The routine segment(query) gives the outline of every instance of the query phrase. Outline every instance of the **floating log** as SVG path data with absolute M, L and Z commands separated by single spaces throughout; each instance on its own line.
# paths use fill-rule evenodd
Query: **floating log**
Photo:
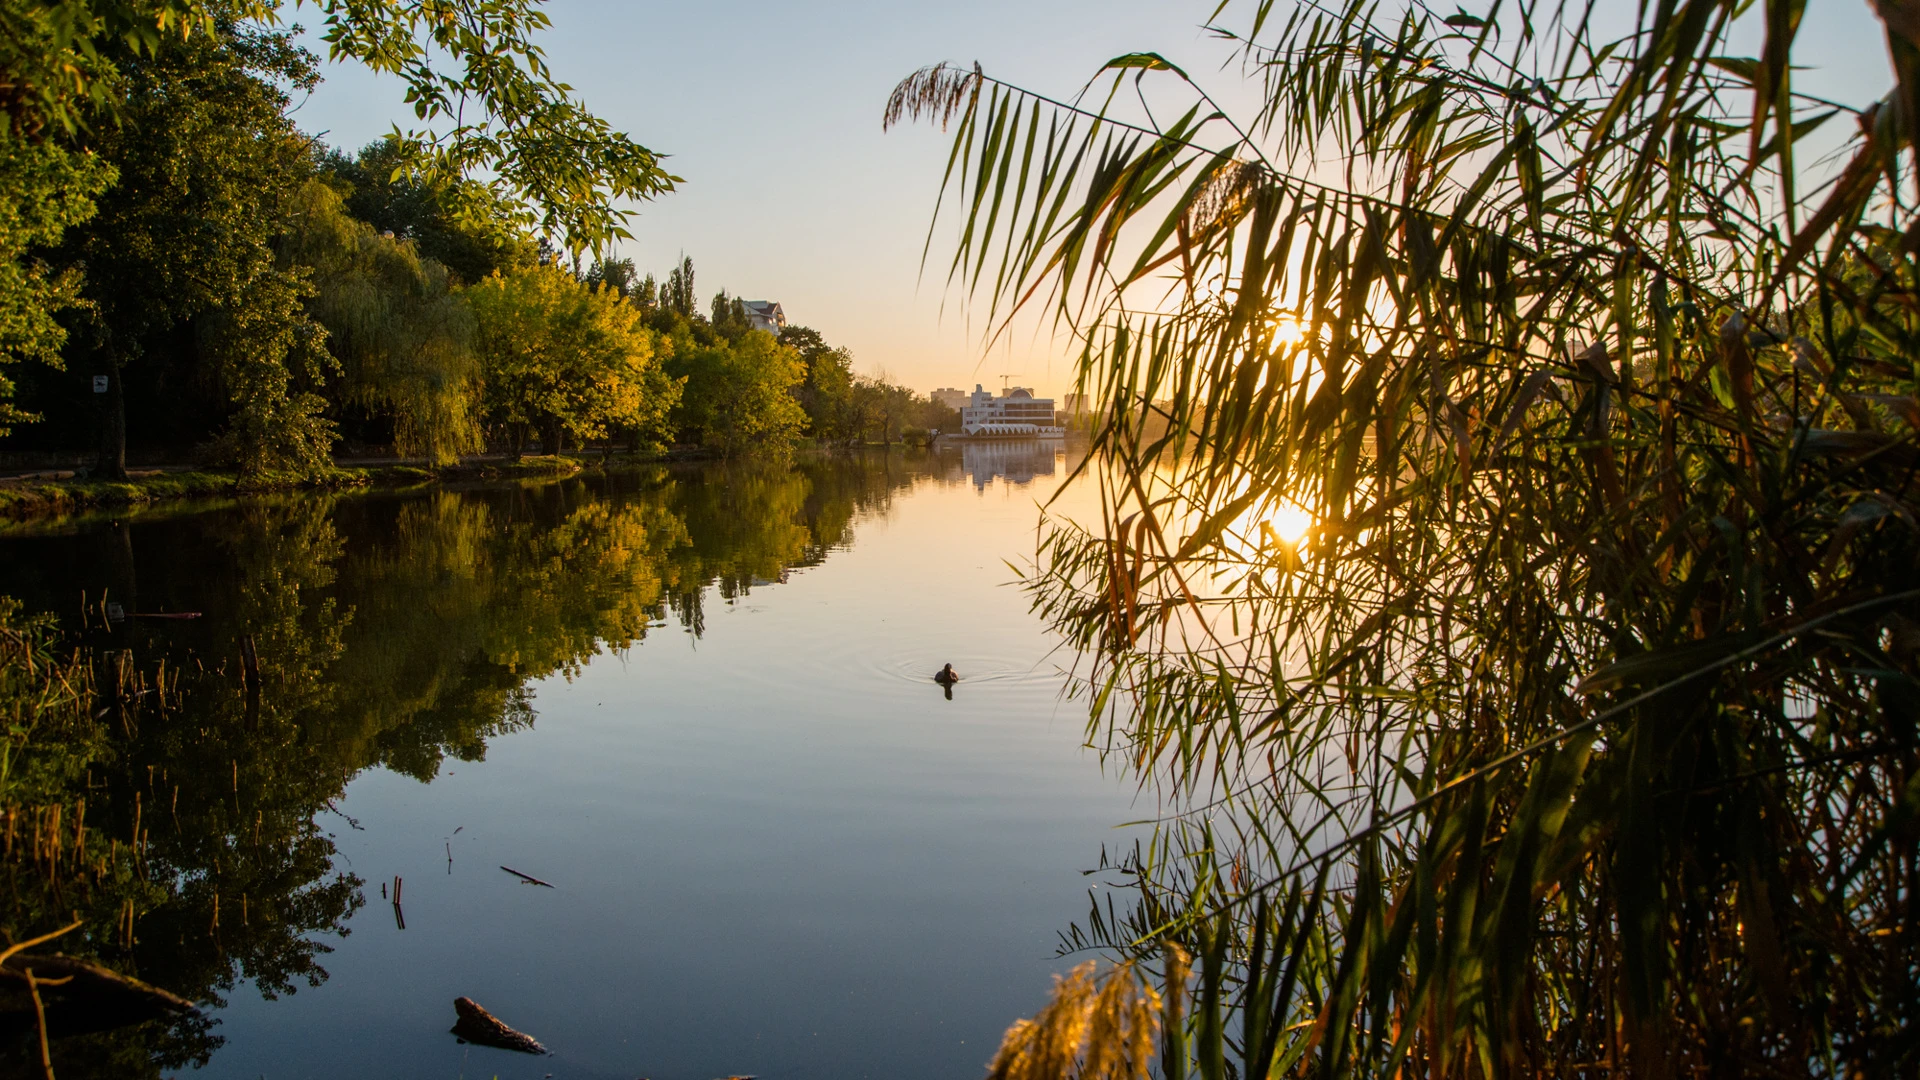
M 450 1031 L 465 1042 L 507 1050 L 539 1055 L 548 1054 L 546 1048 L 535 1039 L 506 1025 L 469 998 L 461 997 L 453 1002 L 459 1020 Z
M 48 1034 L 58 1036 L 94 1033 L 194 1011 L 194 1004 L 166 991 L 85 960 L 58 954 L 36 955 L 15 954 L 0 964 L 0 1034 L 15 1036 L 33 1032 L 38 1024 L 25 973 L 31 968 L 45 1009 Z

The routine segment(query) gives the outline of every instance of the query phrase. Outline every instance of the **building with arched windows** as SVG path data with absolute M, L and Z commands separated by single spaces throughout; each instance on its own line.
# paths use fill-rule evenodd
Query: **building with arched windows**
M 1065 429 L 1057 423 L 1052 399 L 1035 398 L 1030 389 L 1017 387 L 1005 391 L 997 398 L 977 384 L 968 405 L 960 410 L 962 423 L 961 434 L 966 437 L 987 438 L 1065 438 Z

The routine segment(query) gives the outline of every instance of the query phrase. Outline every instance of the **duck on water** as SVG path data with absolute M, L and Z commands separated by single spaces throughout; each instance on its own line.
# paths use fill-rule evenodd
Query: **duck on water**
M 952 701 L 954 685 L 960 680 L 960 676 L 955 671 L 951 663 L 947 663 L 942 670 L 933 675 L 933 680 L 942 686 L 946 698 Z

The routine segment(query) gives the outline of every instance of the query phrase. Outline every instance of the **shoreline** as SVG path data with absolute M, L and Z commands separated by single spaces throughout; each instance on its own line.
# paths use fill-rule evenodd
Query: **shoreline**
M 510 479 L 557 480 L 609 467 L 670 463 L 684 456 L 617 456 L 607 461 L 564 455 L 495 460 L 469 460 L 446 466 L 406 463 L 336 466 L 320 474 L 264 473 L 246 477 L 236 472 L 210 469 L 171 470 L 163 468 L 132 470 L 126 482 L 32 476 L 0 479 L 0 518 L 26 520 L 84 510 L 123 507 L 134 508 L 183 499 L 249 497 L 305 491 L 330 492 L 380 488 L 403 488 L 429 484 Z
M 127 481 L 102 481 L 55 475 L 57 470 L 0 478 L 0 521 L 23 522 L 91 510 L 136 509 L 185 500 L 249 498 L 304 492 L 326 493 L 383 489 L 400 489 L 436 484 L 516 480 L 551 481 L 628 469 L 721 459 L 718 453 L 699 449 L 683 449 L 657 454 L 573 454 L 470 458 L 445 467 L 412 462 L 338 464 L 322 474 L 265 473 L 248 476 L 226 470 L 153 466 L 131 470 Z M 853 447 L 804 444 L 792 448 L 792 454 L 832 453 L 908 449 L 901 443 Z

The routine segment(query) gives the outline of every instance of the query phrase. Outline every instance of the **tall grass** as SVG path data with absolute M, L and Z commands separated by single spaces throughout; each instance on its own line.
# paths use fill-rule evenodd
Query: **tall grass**
M 1166 1076 L 1910 1075 L 1920 1063 L 1920 861 L 1920 564 L 1915 517 L 1920 226 L 1911 154 L 1920 125 L 1920 22 L 1911 3 L 1882 3 L 1897 83 L 1881 102 L 1856 110 L 1796 91 L 1794 44 L 1805 6 L 1787 1 L 1679 0 L 1644 6 L 1629 34 L 1603 39 L 1588 5 L 1492 3 L 1474 11 L 1264 0 L 1215 12 L 1259 104 L 1234 116 L 1181 68 L 1153 52 L 1115 57 L 1078 97 L 1044 96 L 971 68 L 929 67 L 899 85 L 886 115 L 948 124 L 953 149 L 941 199 L 961 230 L 948 274 L 1001 320 L 1039 310 L 1080 341 L 1079 388 L 1100 402 L 1086 478 L 1103 492 L 1102 528 L 1053 527 L 1029 580 L 1036 605 L 1084 654 L 1091 732 L 1169 793 L 1171 816 L 1125 866 L 1135 902 L 1096 911 L 1068 941 L 1115 951 L 1114 974 L 1193 1001 L 1160 1036 Z M 1169 949 L 1193 955 L 1195 976 L 1144 973 Z M 1730 54 L 1742 21 L 1759 24 L 1760 56 Z M 1090 1048 L 1061 1059 L 1050 1075 L 1089 1075 Z M 1278 526 L 1300 510 L 1312 519 L 1303 537 Z

